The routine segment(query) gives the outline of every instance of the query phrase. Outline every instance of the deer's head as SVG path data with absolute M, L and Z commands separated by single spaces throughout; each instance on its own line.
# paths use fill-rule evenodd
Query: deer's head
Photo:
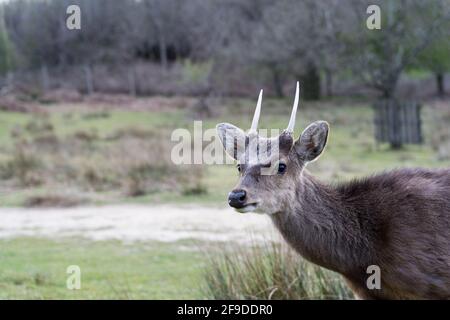
M 299 85 L 297 81 L 296 93 L 293 108 L 288 126 L 278 137 L 268 138 L 260 136 L 257 128 L 260 114 L 262 98 L 262 90 L 261 90 L 250 130 L 246 133 L 241 129 L 229 123 L 222 123 L 217 125 L 218 135 L 227 153 L 238 162 L 237 168 L 240 176 L 238 184 L 229 194 L 228 201 L 230 205 L 240 212 L 254 212 L 272 214 L 284 211 L 296 198 L 296 187 L 301 181 L 302 172 L 308 163 L 317 159 L 326 145 L 329 129 L 328 123 L 324 121 L 317 121 L 310 124 L 295 142 L 293 136 L 296 114 L 299 98 Z

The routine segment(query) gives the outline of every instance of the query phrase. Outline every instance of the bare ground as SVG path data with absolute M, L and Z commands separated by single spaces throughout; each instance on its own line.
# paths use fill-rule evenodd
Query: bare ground
M 131 205 L 117 205 L 113 206 L 65 208 L 46 209 L 38 208 L 0 208 L 0 238 L 11 238 L 25 236 L 57 238 L 62 237 L 82 237 L 94 240 L 120 240 L 125 242 L 144 241 L 155 241 L 172 242 L 187 239 L 192 239 L 210 241 L 227 241 L 246 242 L 263 238 L 273 238 L 274 232 L 270 220 L 267 216 L 252 214 L 239 214 L 228 208 L 224 209 L 215 207 L 161 205 L 157 206 Z

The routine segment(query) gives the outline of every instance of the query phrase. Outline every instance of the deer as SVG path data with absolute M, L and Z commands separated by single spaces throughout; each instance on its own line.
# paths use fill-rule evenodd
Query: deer
M 251 127 L 248 132 L 228 123 L 221 123 L 216 126 L 217 134 L 227 154 L 237 162 L 239 181 L 228 197 L 228 204 L 240 213 L 256 212 L 268 215 L 286 242 L 305 259 L 315 264 L 340 274 L 358 299 L 450 299 L 450 169 L 399 168 L 343 183 L 325 183 L 318 180 L 306 170 L 307 165 L 321 157 L 329 137 L 330 125 L 325 121 L 315 121 L 305 128 L 298 139 L 294 141 L 293 135 L 299 99 L 299 83 L 297 82 L 295 97 L 288 127 L 275 137 L 260 136 L 257 128 L 260 115 L 263 90 L 260 92 Z M 367 284 L 368 275 L 367 268 L 374 265 L 380 269 L 380 288 L 370 288 Z

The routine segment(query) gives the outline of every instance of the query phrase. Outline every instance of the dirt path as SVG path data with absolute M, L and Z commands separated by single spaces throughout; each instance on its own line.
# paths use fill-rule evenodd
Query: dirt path
M 115 206 L 45 209 L 0 208 L 0 238 L 8 238 L 24 236 L 32 236 L 56 238 L 70 236 L 79 236 L 95 240 L 106 240 L 115 239 L 127 242 L 155 240 L 169 242 L 185 239 L 193 239 L 213 241 L 231 241 L 245 242 L 255 239 L 271 237 L 274 233 L 270 220 L 267 216 L 254 214 L 239 214 L 230 209 L 221 209 L 212 207 L 160 205 L 160 206 L 119 205 Z

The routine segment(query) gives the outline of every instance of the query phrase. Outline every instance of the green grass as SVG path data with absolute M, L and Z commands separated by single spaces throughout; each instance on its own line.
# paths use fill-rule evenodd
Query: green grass
M 299 257 L 286 247 L 269 242 L 266 246 L 239 246 L 232 244 L 218 246 L 195 241 L 186 240 L 173 243 L 149 242 L 140 242 L 129 244 L 118 241 L 93 241 L 81 238 L 63 238 L 55 240 L 23 237 L 0 241 L 0 299 L 334 299 L 353 298 L 351 294 L 338 275 L 312 265 Z M 79 266 L 81 271 L 81 288 L 77 290 L 69 290 L 66 283 L 68 278 L 67 268 L 73 265 Z
M 14 128 L 24 124 L 31 119 L 31 115 L 23 113 L 15 112 L 8 112 L 0 110 L 0 147 L 4 147 L 5 145 L 9 145 L 11 141 L 11 137 L 10 133 Z
M 153 129 L 169 127 L 174 127 L 182 120 L 180 111 L 171 111 L 157 112 L 149 111 L 145 112 L 141 111 L 121 111 L 115 110 L 106 112 L 105 116 L 93 117 L 89 117 L 89 112 L 72 113 L 70 117 L 65 113 L 54 111 L 50 117 L 50 121 L 55 127 L 55 131 L 57 135 L 67 135 L 72 134 L 78 131 L 95 131 L 101 136 L 105 136 L 121 129 L 125 129 L 130 127 L 144 129 Z
M 34 238 L 20 238 L 11 240 L 0 240 L 0 299 L 198 299 L 203 297 L 200 286 L 201 272 L 205 261 L 200 259 L 201 255 L 191 243 L 181 242 L 170 244 L 153 242 L 149 243 L 136 243 L 127 245 L 117 241 L 100 241 L 96 242 L 80 239 L 49 240 Z M 78 265 L 81 269 L 81 290 L 68 290 L 66 286 L 68 275 L 66 271 L 69 265 Z
M 0 144 L 4 145 L 12 141 L 11 136 L 11 131 L 15 128 L 37 119 L 45 120 L 52 124 L 55 133 L 59 136 L 66 136 L 81 131 L 94 131 L 102 136 L 110 134 L 121 129 L 126 129 L 130 127 L 144 129 L 153 129 L 171 127 L 176 127 L 183 122 L 182 114 L 179 110 L 169 111 L 126 111 L 116 110 L 101 112 L 90 112 L 86 111 L 74 112 L 61 112 L 54 106 L 55 110 L 45 115 L 38 115 L 27 113 L 0 111 Z

